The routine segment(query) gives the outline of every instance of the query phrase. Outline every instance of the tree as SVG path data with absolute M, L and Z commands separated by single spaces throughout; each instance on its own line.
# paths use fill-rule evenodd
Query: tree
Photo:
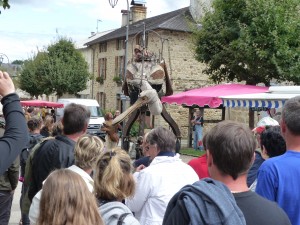
M 10 0 L 0 0 L 0 6 L 2 6 L 5 10 L 6 8 L 9 9 L 10 7 L 10 6 L 8 2 Z M 0 9 L 0 13 L 1 15 L 1 11 Z
M 65 93 L 76 94 L 86 88 L 86 84 L 90 76 L 88 70 L 88 66 L 85 60 L 80 52 L 76 50 L 74 45 L 71 40 L 61 38 L 57 43 L 51 45 L 47 48 L 48 56 L 48 60 L 49 61 L 45 62 L 43 74 L 45 78 L 45 88 L 50 92 L 56 92 L 57 96 L 61 96 Z
M 24 61 L 22 60 L 14 60 L 11 64 L 19 65 L 23 65 L 24 63 Z
M 43 61 L 47 60 L 46 57 L 47 57 L 46 53 L 38 53 L 34 58 L 27 60 L 24 61 L 24 66 L 22 71 L 18 79 L 18 83 L 19 83 L 21 89 L 24 90 L 36 98 L 40 95 L 44 94 L 45 92 L 44 88 L 44 84 L 42 84 L 43 79 L 41 74 L 40 72 L 42 68 L 43 70 Z
M 81 53 L 75 49 L 74 45 L 71 40 L 68 40 L 64 38 L 60 38 L 56 43 L 49 45 L 45 51 L 38 53 L 34 59 L 25 62 L 23 72 L 21 73 L 20 80 L 21 88 L 34 96 L 44 94 L 48 95 L 55 92 L 59 97 L 65 93 L 76 94 L 86 88 L 86 84 L 90 76 L 88 70 L 88 66 Z
M 300 18 L 299 14 L 300 10 L 300 0 L 232 0 L 230 1 L 218 0 L 213 1 L 213 11 L 207 12 L 201 21 L 202 29 L 195 31 L 196 43 L 196 59 L 207 64 L 207 68 L 204 72 L 209 75 L 212 80 L 216 82 L 237 80 L 238 81 L 246 81 L 247 84 L 252 84 L 263 83 L 268 87 L 272 79 L 279 81 L 292 81 L 296 84 L 300 84 Z

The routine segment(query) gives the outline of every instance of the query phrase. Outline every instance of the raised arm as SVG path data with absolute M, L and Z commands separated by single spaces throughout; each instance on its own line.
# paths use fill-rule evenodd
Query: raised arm
M 28 141 L 28 132 L 26 122 L 20 102 L 19 96 L 15 92 L 15 88 L 13 83 L 8 73 L 0 71 L 0 95 L 4 97 L 0 100 L 3 106 L 3 113 L 6 123 L 4 135 L 0 139 L 0 155 L 1 153 L 0 162 L 0 174 L 3 174 L 17 157 L 25 146 Z

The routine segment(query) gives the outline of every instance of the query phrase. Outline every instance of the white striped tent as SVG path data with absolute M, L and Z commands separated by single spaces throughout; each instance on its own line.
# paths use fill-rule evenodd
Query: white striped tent
M 224 108 L 225 107 L 250 107 L 261 108 L 259 107 L 268 108 L 282 108 L 286 100 L 296 96 L 300 95 L 300 86 L 273 86 L 271 87 L 270 87 L 268 92 L 264 93 L 260 93 L 246 94 L 234 95 L 220 96 L 218 97 L 222 99 Z

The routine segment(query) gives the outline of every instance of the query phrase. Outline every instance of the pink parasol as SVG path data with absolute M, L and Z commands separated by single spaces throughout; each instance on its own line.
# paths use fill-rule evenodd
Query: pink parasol
M 251 85 L 235 84 L 223 84 L 201 88 L 194 89 L 169 96 L 162 97 L 162 103 L 175 104 L 190 106 L 197 106 L 202 107 L 207 106 L 211 108 L 217 108 L 222 104 L 222 100 L 219 96 L 227 96 L 240 94 L 244 94 L 263 93 L 267 92 L 269 88 L 265 87 Z
M 36 107 L 40 107 L 57 108 L 63 108 L 64 106 L 64 104 L 53 102 L 41 100 L 29 100 L 27 101 L 21 101 L 21 105 L 23 106 L 27 106 L 27 107 L 31 106 Z

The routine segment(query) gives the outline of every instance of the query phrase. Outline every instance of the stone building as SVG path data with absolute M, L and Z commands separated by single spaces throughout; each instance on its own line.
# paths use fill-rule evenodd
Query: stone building
M 128 62 L 132 59 L 134 46 L 138 44 L 143 46 L 142 37 L 145 30 L 145 45 L 149 51 L 153 52 L 166 61 L 168 72 L 171 77 L 174 93 L 181 92 L 189 89 L 206 86 L 209 84 L 207 76 L 202 73 L 205 65 L 195 60 L 194 56 L 193 45 L 192 29 L 196 24 L 191 12 L 196 9 L 195 4 L 199 1 L 192 1 L 190 6 L 150 18 L 146 18 L 146 9 L 145 5 L 133 5 L 130 9 L 130 19 L 128 49 Z M 128 106 L 128 102 L 121 101 L 125 99 L 122 93 L 122 88 L 119 81 L 123 78 L 124 65 L 125 61 L 125 52 L 126 24 L 128 12 L 123 10 L 123 18 L 122 27 L 91 41 L 85 44 L 92 49 L 94 54 L 92 63 L 94 76 L 98 82 L 94 82 L 93 92 L 93 98 L 97 99 L 103 109 L 113 111 L 117 109 L 122 110 Z M 188 109 L 183 107 L 170 105 L 166 107 L 168 111 L 178 124 L 184 138 L 187 136 L 187 130 L 189 123 Z M 160 116 L 155 116 L 152 121 L 155 126 L 161 125 L 166 126 L 165 122 Z M 213 114 L 217 113 L 209 111 Z

